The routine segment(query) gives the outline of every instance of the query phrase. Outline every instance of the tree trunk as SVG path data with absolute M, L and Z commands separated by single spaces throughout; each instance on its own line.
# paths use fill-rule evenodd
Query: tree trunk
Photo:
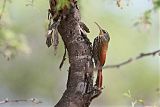
M 67 85 L 67 88 L 64 93 L 62 97 L 59 102 L 54 106 L 57 107 L 88 107 L 94 97 L 100 94 L 100 91 L 95 90 L 94 86 L 93 85 L 93 67 L 92 52 L 92 48 L 91 43 L 87 37 L 86 33 L 82 31 L 82 29 L 80 26 L 80 13 L 78 8 L 76 7 L 78 6 L 74 6 L 69 9 L 67 14 L 65 18 L 60 21 L 60 25 L 58 26 L 58 30 L 67 49 L 68 53 L 70 66 L 69 69 Z

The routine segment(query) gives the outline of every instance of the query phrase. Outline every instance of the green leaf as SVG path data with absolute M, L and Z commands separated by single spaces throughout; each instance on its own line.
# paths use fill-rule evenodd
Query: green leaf
M 133 98 L 132 97 L 130 90 L 129 90 L 125 93 L 123 93 L 123 95 L 129 98 Z
M 25 36 L 21 34 L 18 34 L 13 31 L 9 29 L 0 29 L 0 35 L 1 33 L 0 38 L 0 48 L 1 54 L 3 54 L 8 60 L 13 57 L 18 53 L 21 52 L 27 54 L 29 54 L 31 52 L 26 40 Z
M 140 99 L 137 101 L 142 104 L 144 104 L 144 100 Z
M 128 93 L 124 93 L 122 94 L 126 97 L 127 97 L 131 98 L 130 97 Z

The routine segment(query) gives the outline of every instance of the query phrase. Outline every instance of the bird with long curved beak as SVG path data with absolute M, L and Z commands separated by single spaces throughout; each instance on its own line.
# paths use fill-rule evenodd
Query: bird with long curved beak
M 100 31 L 99 35 L 94 39 L 93 48 L 93 56 L 95 63 L 95 65 L 98 70 L 96 82 L 95 87 L 96 85 L 98 89 L 102 89 L 103 76 L 102 75 L 102 68 L 105 63 L 106 59 L 107 52 L 108 50 L 108 46 L 110 39 L 108 32 L 103 29 L 95 22 L 95 23 L 98 27 Z

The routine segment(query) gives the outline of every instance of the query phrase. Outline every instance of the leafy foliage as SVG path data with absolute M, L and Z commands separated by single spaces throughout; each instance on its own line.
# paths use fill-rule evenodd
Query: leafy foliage
M 155 11 L 153 10 L 157 11 L 160 7 L 160 0 L 153 0 L 153 8 L 145 11 L 143 15 L 139 18 L 139 20 L 134 23 L 134 27 L 135 26 L 143 25 L 145 29 L 151 28 L 149 27 L 152 25 L 151 20 L 151 15 L 152 11 Z
M 67 0 L 58 0 L 58 3 L 56 8 L 58 9 L 56 10 L 60 10 L 66 6 L 69 7 L 69 1 Z
M 143 99 L 139 99 L 132 96 L 134 95 L 132 95 L 130 90 L 126 91 L 128 92 L 123 93 L 123 95 L 131 100 L 131 103 L 132 107 L 136 107 L 134 106 L 139 103 L 143 105 L 144 105 L 144 100 Z
M 10 0 L 4 0 L 2 6 L 2 10 L 0 14 L 0 52 L 3 56 L 9 60 L 10 59 L 15 56 L 18 52 L 22 52 L 28 54 L 26 53 L 30 53 L 30 49 L 28 45 L 27 46 L 27 42 L 24 35 L 16 33 L 14 30 L 9 27 L 8 26 L 10 25 L 5 25 L 7 24 L 4 22 L 10 21 L 6 19 L 8 18 L 3 18 L 8 16 L 4 16 L 6 15 L 6 13 L 4 15 L 4 9 L 5 11 L 6 6 L 6 2 L 9 1 L 7 2 L 11 2 Z M 6 12 L 7 12 L 6 10 L 5 13 Z
M 154 0 L 153 2 L 154 6 L 155 11 L 156 10 L 160 8 L 160 0 Z
M 24 35 L 17 34 L 11 30 L 5 29 L 0 29 L 0 36 L 1 34 L 0 39 L 0 50 L 1 54 L 3 54 L 8 60 L 16 55 L 18 51 L 19 52 L 30 53 L 30 50 L 25 39 Z
M 151 14 L 152 10 L 149 10 L 145 11 L 143 15 L 134 23 L 134 26 L 138 27 L 136 26 L 142 26 L 146 29 L 150 28 L 151 24 L 152 26 L 151 19 Z
M 135 107 L 135 105 L 140 104 L 144 106 L 145 107 L 146 107 L 143 99 L 141 99 L 137 98 L 132 95 L 130 90 L 126 91 L 128 92 L 123 93 L 123 95 L 131 100 L 131 107 Z M 155 103 L 153 106 L 149 106 L 152 107 L 158 107 Z

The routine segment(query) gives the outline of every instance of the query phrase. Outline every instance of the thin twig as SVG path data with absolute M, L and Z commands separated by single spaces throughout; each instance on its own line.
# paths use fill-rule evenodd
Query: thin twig
M 5 99 L 1 101 L 0 100 L 0 104 L 10 103 L 13 102 L 11 103 L 15 102 L 13 103 L 22 102 L 31 102 L 35 104 L 43 103 L 41 101 L 35 98 L 27 99 L 22 99 L 10 100 L 7 98 Z
M 103 67 L 103 69 L 112 68 L 120 68 L 120 67 L 130 63 L 136 60 L 138 60 L 145 57 L 149 56 L 153 56 L 158 55 L 160 56 L 160 49 L 152 52 L 145 53 L 141 53 L 137 56 L 133 58 L 129 58 L 129 59 L 118 64 L 111 65 L 107 65 Z
M 60 71 L 62 67 L 64 63 L 64 62 L 66 59 L 66 47 L 65 45 L 65 50 L 62 61 L 61 62 L 59 67 Z
M 127 60 L 118 64 L 112 65 L 107 65 L 103 67 L 103 69 L 110 68 L 118 68 L 129 63 L 133 61 L 133 59 L 131 58 Z
M 0 19 L 1 19 L 4 12 L 6 5 L 6 1 L 8 0 L 4 0 L 3 2 L 3 6 L 0 14 Z
M 141 53 L 138 57 L 137 55 L 136 59 L 144 58 L 142 57 L 148 56 L 152 56 L 150 55 L 154 56 L 159 53 L 160 53 L 160 50 L 157 50 L 157 51 L 146 53 Z

